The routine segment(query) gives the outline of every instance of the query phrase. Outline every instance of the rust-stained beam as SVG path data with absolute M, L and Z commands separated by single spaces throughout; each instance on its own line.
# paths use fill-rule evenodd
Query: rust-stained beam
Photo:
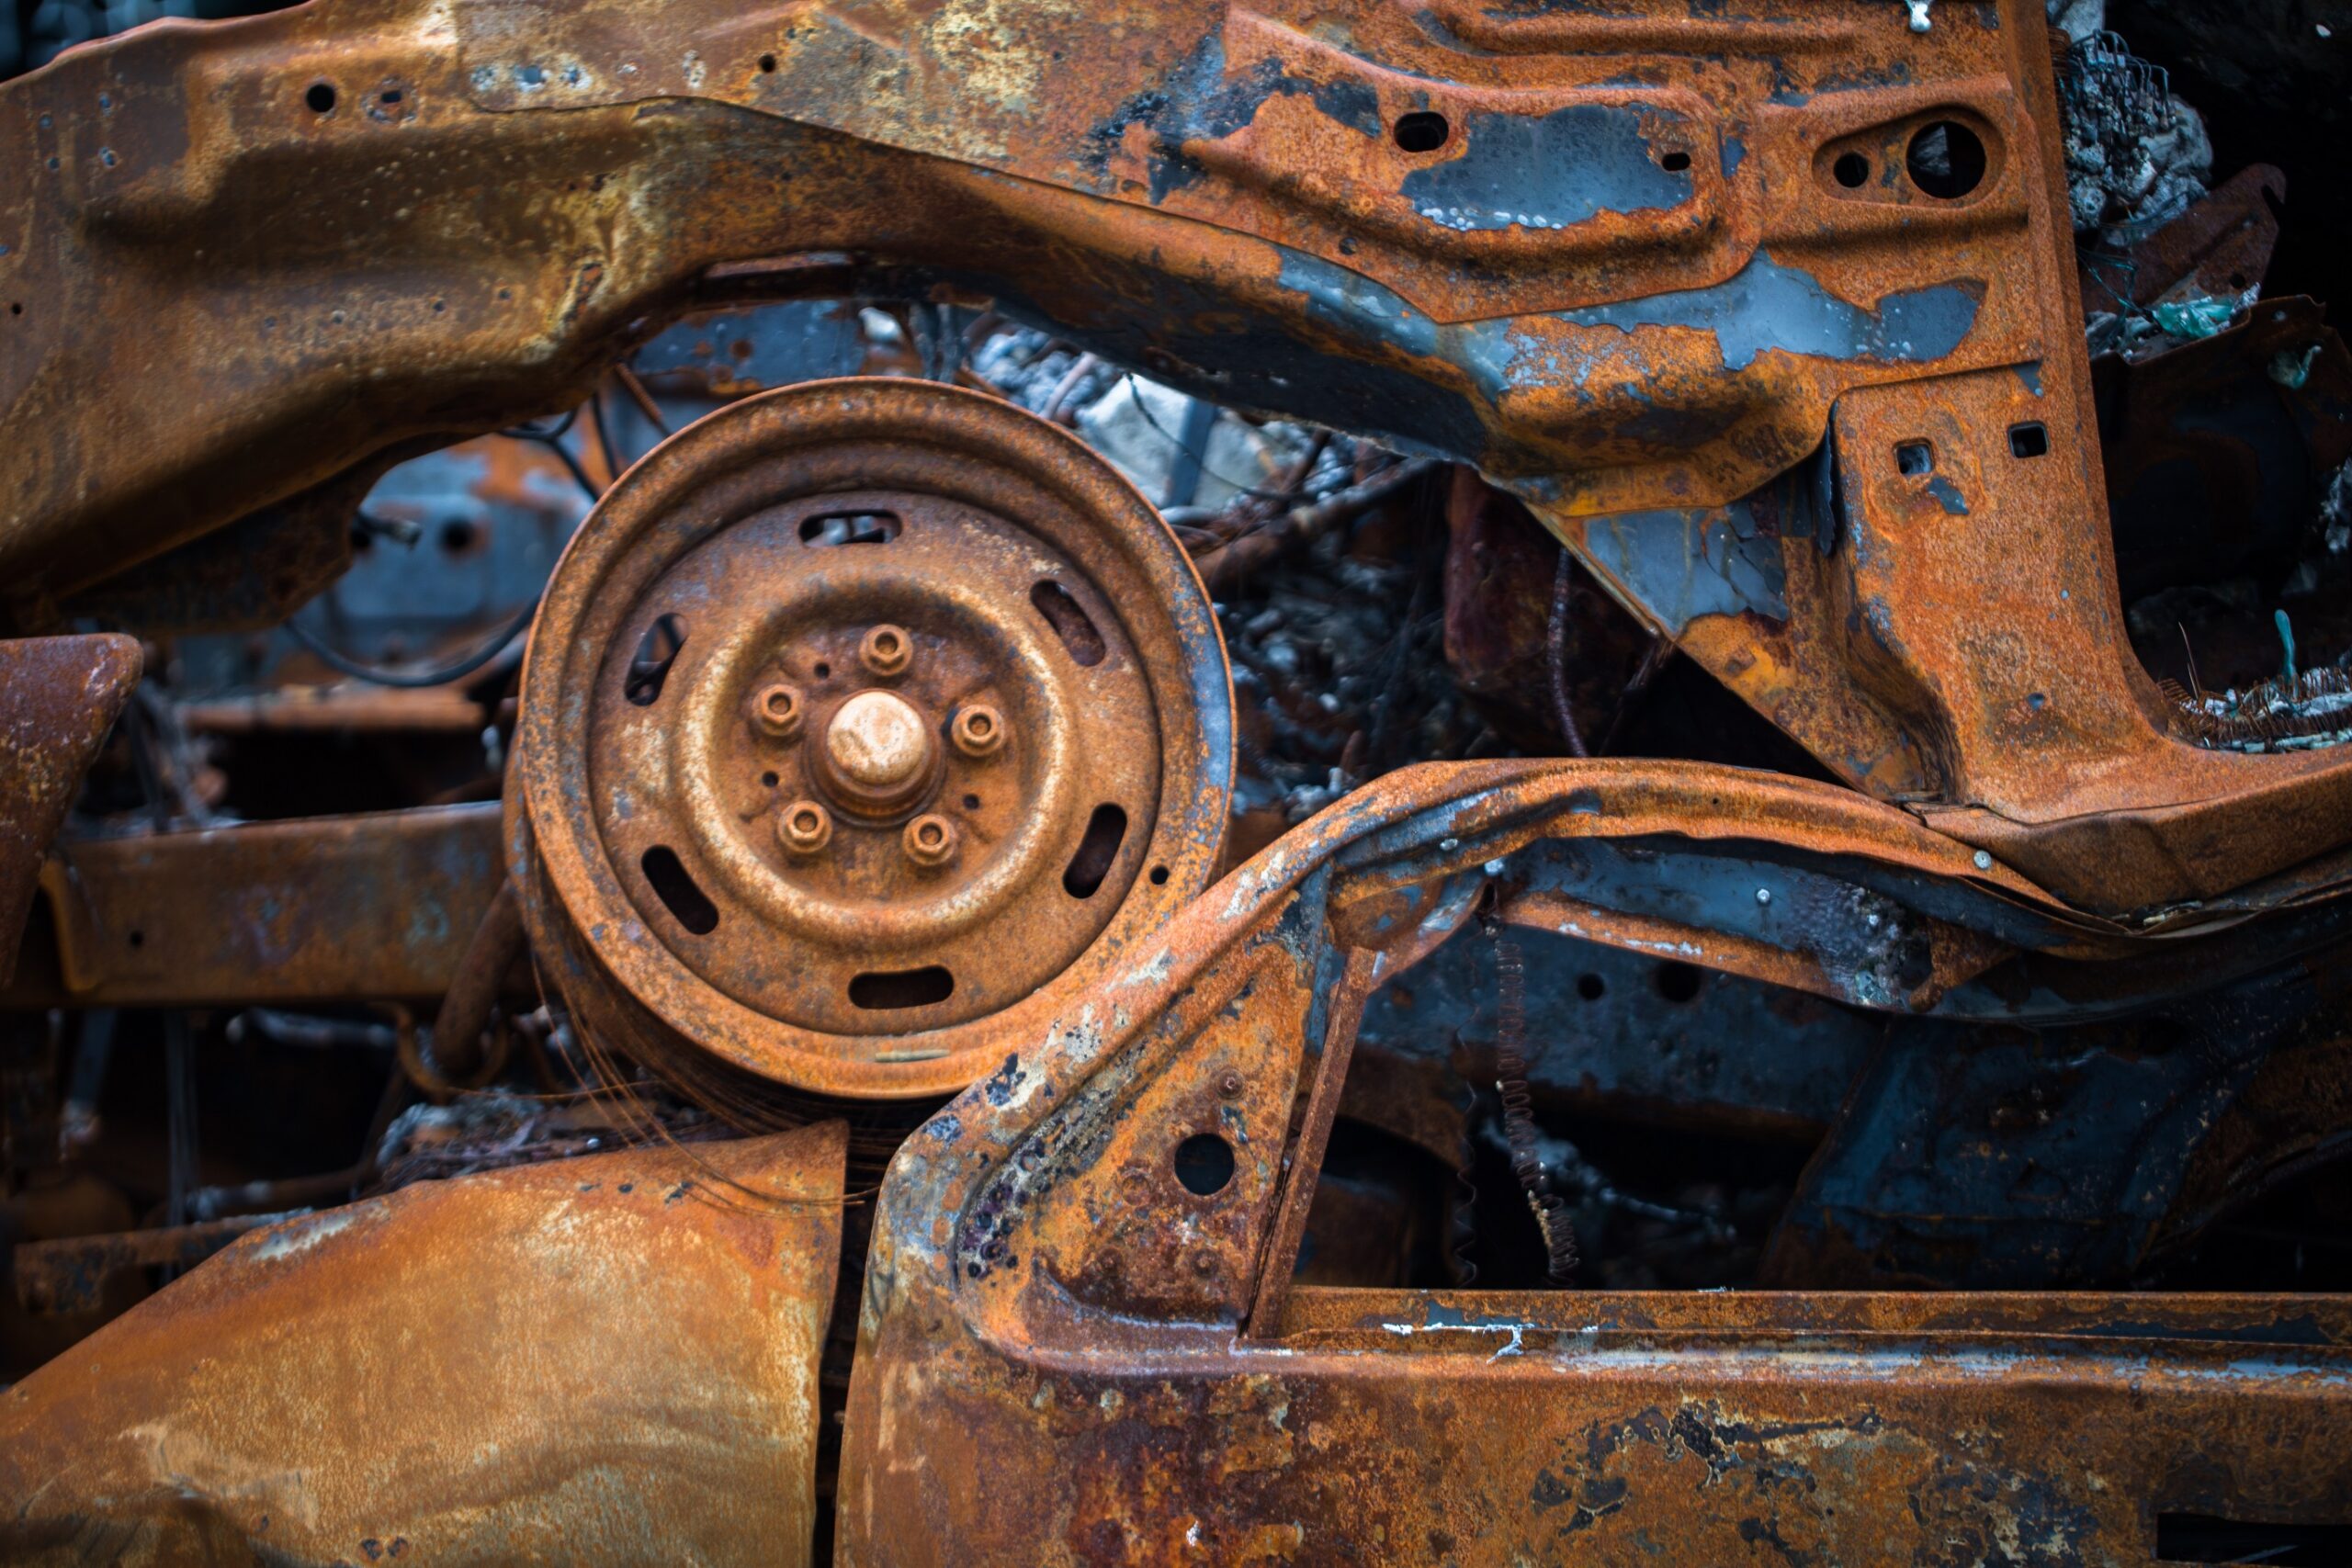
M 0 999 L 7 1007 L 195 1005 L 435 997 L 444 992 L 504 874 L 495 803 L 351 817 L 311 818 L 74 842 L 59 847 L 41 875 L 51 917 L 28 941 L 28 961 Z

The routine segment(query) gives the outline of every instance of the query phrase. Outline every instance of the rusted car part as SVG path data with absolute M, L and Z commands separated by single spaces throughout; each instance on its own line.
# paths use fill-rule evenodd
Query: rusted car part
M 0 641 L 0 987 L 12 976 L 46 854 L 93 761 L 138 681 L 143 662 L 138 644 L 128 637 L 98 635 Z
M 526 668 L 508 829 L 534 944 L 583 1024 L 613 1049 L 691 1077 L 707 1059 L 798 1089 L 868 1099 L 929 1095 L 966 1085 L 1015 1037 L 1121 969 L 1133 948 L 1215 874 L 1231 791 L 1231 687 L 1212 610 L 1187 557 L 1136 491 L 1068 432 L 998 400 L 934 384 L 874 379 L 811 383 L 735 403 L 671 440 L 599 503 L 550 583 Z
M 16 978 L 0 996 L 2 1007 L 193 1005 L 438 997 L 447 989 L 469 942 L 503 879 L 499 807 L 486 804 L 78 840 L 59 847 L 41 871 L 48 919 L 32 921 Z
M 1182 4 L 1138 28 L 1106 16 L 969 17 L 873 0 L 824 11 L 574 4 L 300 10 L 208 31 L 159 29 L 76 51 L 0 92 L 0 156 L 33 173 L 7 224 L 0 423 L 16 452 L 0 561 L 16 572 L 20 619 L 136 559 L 311 486 L 397 442 L 484 429 L 576 397 L 602 364 L 710 280 L 732 292 L 839 282 L 868 261 L 936 298 L 987 298 L 1191 389 L 1465 459 L 1522 491 L 1611 592 L 1854 784 L 1901 801 L 2077 902 L 2110 910 L 2214 893 L 2352 836 L 2351 760 L 2330 750 L 2246 757 L 2180 739 L 2122 636 L 2098 464 L 2043 15 L 2028 0 L 1949 9 L 1923 32 L 1877 0 L 1776 5 L 1701 20 L 1664 0 L 1605 15 Z M 516 165 L 535 169 L 542 202 L 482 203 Z
M 1043 1549 L 1074 1556 L 1545 1561 L 1574 1551 L 1743 1560 L 1760 1540 L 1837 1562 L 1874 1560 L 1892 1540 L 2064 1561 L 2147 1555 L 2168 1519 L 2340 1522 L 2352 1460 L 2340 1443 L 2352 1313 L 2339 1298 L 2235 1296 L 2027 1296 L 1620 1295 L 1337 1291 L 1293 1284 L 1293 1264 L 1366 998 L 1459 927 L 1487 888 L 1509 908 L 1532 855 L 1667 831 L 1736 856 L 1760 838 L 1782 845 L 1789 863 L 1993 896 L 2003 871 L 1941 878 L 1941 840 L 1838 790 L 1709 769 L 1589 761 L 1406 771 L 1361 790 L 1191 904 L 1097 1006 L 1034 1035 L 906 1144 L 880 1196 L 842 1455 L 842 1562 L 1035 1562 Z M 2005 908 L 2049 909 L 2011 884 Z
M 184 1268 L 198 1263 L 251 1231 L 298 1216 L 284 1213 L 238 1216 L 159 1229 L 90 1235 L 17 1244 L 13 1252 L 12 1269 L 17 1303 L 28 1310 L 49 1314 L 84 1313 L 99 1309 L 109 1282 L 119 1275 L 158 1265 Z
M 2214 1219 L 2218 1201 L 2250 1206 L 2276 1181 L 2346 1148 L 2346 1101 L 2352 1093 L 2352 943 L 2337 942 L 2249 981 L 2112 1022 L 2028 1031 L 1916 1021 L 1889 1032 L 1852 1086 L 1781 1218 L 1760 1275 L 1767 1284 L 1825 1290 L 1962 1284 L 1984 1290 L 2119 1286 L 2143 1278 Z
M 0 1550 L 17 1562 L 344 1562 L 692 1561 L 748 1563 L 806 1556 L 815 1518 L 816 1378 L 839 1257 L 843 1128 L 831 1122 L 770 1138 L 677 1148 L 660 1146 L 427 1183 L 255 1233 L 11 1389 L 0 1407 Z
M 2109 312 L 2171 300 L 2243 297 L 2261 285 L 2278 241 L 2287 181 L 2279 169 L 2259 164 L 2241 171 L 2179 216 L 2161 225 L 2121 254 L 2086 248 L 2080 255 L 2080 288 L 2086 313 Z
M 2233 579 L 2254 578 L 2262 594 L 2275 598 L 2321 506 L 2331 474 L 2352 457 L 2352 357 L 2315 301 L 2287 297 L 2259 301 L 2238 321 L 2213 335 L 2140 355 L 2103 355 L 2093 362 L 2093 374 L 2122 561 L 2121 597 L 2145 665 L 2184 687 L 2214 691 L 2278 672 L 2282 650 L 2269 614 L 2215 615 L 2194 601 L 2214 601 Z M 2352 629 L 2352 612 L 2313 593 L 2293 606 L 2293 618 L 2308 642 L 2325 647 Z M 2166 588 L 2193 603 L 2166 614 L 2143 601 Z M 2222 514 L 2239 520 L 2231 529 L 2211 525 Z

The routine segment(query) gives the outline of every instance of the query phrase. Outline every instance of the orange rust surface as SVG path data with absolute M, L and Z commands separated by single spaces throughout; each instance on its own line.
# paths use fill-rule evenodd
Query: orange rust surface
M 873 379 L 813 383 L 752 399 L 706 419 L 632 474 L 585 523 L 551 584 L 526 660 L 510 812 L 519 833 L 515 874 L 544 953 L 563 948 L 576 1005 L 630 1055 L 675 1060 L 677 1042 L 775 1081 L 828 1093 L 902 1097 L 962 1087 L 993 1060 L 994 1042 L 1098 981 L 1213 874 L 1228 813 L 1231 694 L 1219 632 L 1189 559 L 1133 488 L 1068 433 L 998 400 L 933 384 Z M 848 705 L 888 701 L 911 710 L 928 740 L 882 795 L 854 785 L 833 753 Z M 665 621 L 684 640 L 655 690 L 635 665 L 647 636 Z M 955 841 L 935 864 L 908 852 L 904 829 L 936 817 Z M 1070 880 L 1098 817 L 1122 825 L 1091 882 Z M 947 994 L 871 998 L 874 976 L 943 976 Z M 949 741 L 960 719 L 985 706 L 995 727 L 981 756 Z M 866 643 L 886 626 L 909 647 L 876 672 Z M 888 539 L 834 543 L 854 518 Z M 804 812 L 824 830 L 786 834 Z M 682 875 L 708 910 L 675 892 Z
M 136 641 L 115 635 L 0 641 L 0 987 L 5 987 L 13 970 L 44 856 L 79 790 L 84 776 L 138 681 L 143 661 Z
M 1842 792 L 1711 769 L 1566 762 L 1421 770 L 1384 778 L 1261 854 L 1178 916 L 1151 957 L 1086 1013 L 1031 1038 L 903 1146 L 881 1194 L 844 1439 L 841 1562 L 1232 1562 L 1745 1561 L 1770 1546 L 1830 1562 L 2145 1559 L 2161 1510 L 2300 1524 L 2335 1519 L 2352 1459 L 2334 1438 L 2352 1394 L 2352 1307 L 2342 1297 L 1659 1294 L 1337 1291 L 1290 1285 L 1297 1215 L 1313 1198 L 1317 1128 L 1344 1070 L 1352 998 L 1391 962 L 1398 973 L 1469 910 L 1449 889 L 1515 886 L 1560 842 L 1611 836 L 1673 800 L 1708 799 L 1707 842 L 1727 856 L 1770 823 L 1822 870 L 1935 855 L 1936 838 L 1889 807 L 1868 821 Z M 1211 1132 L 1235 1152 L 1231 1180 L 1205 1196 L 1182 1182 L 1177 1145 Z
M 0 1396 L 0 1554 L 16 1562 L 773 1562 L 806 1556 L 816 1511 L 817 1370 L 838 1267 L 844 1128 L 837 1122 L 758 1141 L 631 1150 L 417 1185 L 251 1235 Z
M 1677 0 L 1641 0 L 1606 15 L 1305 5 L 1036 7 L 861 0 L 828 6 L 487 1 L 446 16 L 413 0 L 334 0 L 209 29 L 173 23 L 76 51 L 0 92 L 0 162 L 29 175 L 0 211 L 0 549 L 13 619 L 37 626 L 77 589 L 408 440 L 468 434 L 575 400 L 598 369 L 721 276 L 737 299 L 805 277 L 929 299 L 989 299 L 1188 389 L 1468 460 L 1525 496 L 1611 590 L 1851 783 L 1917 809 L 2077 903 L 2111 912 L 2216 894 L 2352 838 L 2352 776 L 2340 754 L 2218 755 L 2180 738 L 2123 637 L 2090 408 L 2044 24 L 2029 0 L 1951 8 L 1923 33 L 1881 0 L 1769 0 L 1699 19 Z M 1942 120 L 1984 146 L 1982 183 L 1946 198 L 1905 175 L 1911 138 Z M 1816 449 L 1840 472 L 1815 523 L 1756 508 Z M 1934 472 L 1899 473 L 1894 447 L 1922 442 L 1942 454 Z M 2020 461 L 2007 431 L 2037 424 L 2048 449 Z M 1414 115 L 1443 121 L 1434 146 L 1406 145 Z
M 41 875 L 50 918 L 28 937 L 25 960 L 0 1000 L 10 1007 L 180 1005 L 435 997 L 447 988 L 470 937 L 503 878 L 497 806 L 469 805 L 347 817 L 305 818 L 70 842 L 57 847 Z

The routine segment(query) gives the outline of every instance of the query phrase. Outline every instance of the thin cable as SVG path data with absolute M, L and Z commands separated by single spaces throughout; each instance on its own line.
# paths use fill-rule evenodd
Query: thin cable
M 1547 671 L 1550 694 L 1555 712 L 1571 757 L 1584 758 L 1589 755 L 1569 699 L 1565 674 L 1564 643 L 1571 586 L 1570 556 L 1564 545 L 1559 553 L 1547 626 Z
M 1202 473 L 1250 498 L 1275 502 L 1287 502 L 1294 499 L 1293 493 L 1266 490 L 1241 483 L 1211 468 L 1205 460 L 1204 450 L 1195 450 L 1159 423 L 1133 384 L 1136 378 L 1130 373 L 1123 378 L 1130 386 L 1130 401 L 1148 425 L 1173 446 L 1193 458 L 1199 465 Z
M 477 650 L 447 665 L 418 671 L 404 672 L 365 664 L 328 646 L 309 629 L 291 618 L 282 624 L 289 635 L 309 652 L 340 673 L 384 686 L 403 689 L 418 689 L 444 685 L 477 672 L 501 655 L 530 624 L 540 604 L 537 594 L 521 611 Z

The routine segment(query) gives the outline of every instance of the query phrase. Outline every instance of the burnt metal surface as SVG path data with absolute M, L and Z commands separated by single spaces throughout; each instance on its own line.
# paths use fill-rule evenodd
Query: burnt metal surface
M 1364 998 L 1458 930 L 1471 905 L 1449 889 L 1523 886 L 1531 853 L 1640 831 L 1644 814 L 1705 798 L 1693 852 L 1736 852 L 1707 824 L 1890 864 L 1905 859 L 1898 820 L 1817 811 L 1849 796 L 1721 773 L 1575 762 L 1418 770 L 1374 784 L 1242 867 L 1170 924 L 1161 954 L 1112 990 L 1114 1008 L 1046 1032 L 916 1133 L 891 1168 L 869 1260 L 842 1480 L 842 1562 L 1035 1562 L 1040 1551 L 1080 1558 L 1517 1562 L 1581 1551 L 1730 1561 L 1765 1543 L 1837 1562 L 1868 1560 L 1911 1542 L 1933 1560 L 2098 1561 L 2147 1556 L 2157 1513 L 2296 1523 L 2334 1519 L 2352 1462 L 2330 1438 L 2342 1404 L 2352 1326 L 2337 1299 L 2246 1296 L 1657 1295 L 1337 1291 L 1291 1284 L 1291 1266 Z M 1190 1179 L 1183 1151 L 1210 1136 L 1232 1153 L 1222 1185 Z
M 1215 874 L 1231 784 L 1231 688 L 1216 625 L 1188 559 L 1134 490 L 1068 433 L 1000 402 L 954 389 L 876 379 L 816 382 L 748 400 L 696 425 L 610 495 L 589 520 L 549 591 L 526 667 L 512 815 L 517 883 L 582 1019 L 640 1058 L 673 1036 L 759 1076 L 818 1092 L 906 1097 L 963 1086 L 1000 1055 L 994 1044 L 1115 971 L 1136 942 Z
M 838 1261 L 844 1128 L 832 1122 L 759 1141 L 658 1146 L 436 1181 L 271 1226 L 248 1236 L 0 1397 L 0 1551 L 21 1562 L 676 1561 L 748 1562 L 805 1558 L 816 1517 L 817 1381 Z
M 2043 15 L 2024 0 L 1948 10 L 1925 31 L 1877 0 L 1695 17 L 1664 0 L 1604 14 L 1351 7 L 1342 18 L 1192 3 L 1141 17 L 871 4 L 821 9 L 506 5 L 311 8 L 203 31 L 163 28 L 74 51 L 0 93 L 7 162 L 32 174 L 3 224 L 0 423 L 19 452 L 0 542 L 20 621 L 122 567 L 413 439 L 478 431 L 576 396 L 609 358 L 690 301 L 696 280 L 773 292 L 873 267 L 932 299 L 989 299 L 1186 387 L 1470 461 L 1525 496 L 1610 590 L 1851 784 L 1897 800 L 2074 900 L 2114 911 L 2217 893 L 2352 836 L 2344 759 L 2325 750 L 2251 756 L 2198 746 L 2137 667 L 2117 615 Z M 1917 173 L 1929 137 L 1973 151 L 1969 180 Z M 1819 451 L 1826 505 L 1801 506 L 1774 484 Z M 534 202 L 482 201 L 519 162 L 535 169 Z
M 40 874 L 49 919 L 35 924 L 6 1001 L 10 1007 L 187 1004 L 436 997 L 447 988 L 473 932 L 503 878 L 498 807 L 480 805 L 77 840 L 60 846 Z
M 12 974 L 48 849 L 62 824 L 92 761 L 136 685 L 142 666 L 138 645 L 127 637 L 97 636 L 0 641 L 0 986 Z

